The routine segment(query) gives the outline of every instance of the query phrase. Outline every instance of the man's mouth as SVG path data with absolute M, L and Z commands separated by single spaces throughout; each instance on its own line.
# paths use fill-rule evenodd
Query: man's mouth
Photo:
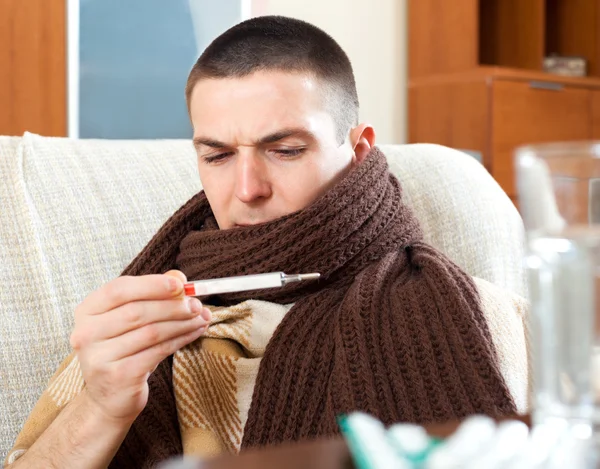
M 273 219 L 264 219 L 266 220 L 247 222 L 235 222 L 233 225 L 234 228 L 238 228 L 261 225 L 268 222 L 272 220 Z

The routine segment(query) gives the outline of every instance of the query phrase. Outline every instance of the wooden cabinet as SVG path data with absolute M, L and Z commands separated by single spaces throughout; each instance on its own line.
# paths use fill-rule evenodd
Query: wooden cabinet
M 430 0 L 408 0 L 409 56 L 408 141 L 436 143 L 453 147 L 480 151 L 485 166 L 513 200 L 517 199 L 514 172 L 514 150 L 519 145 L 555 141 L 600 139 L 600 0 Z M 587 61 L 590 76 L 574 78 L 548 74 L 542 71 L 543 57 L 553 53 L 584 56 Z
M 408 71 L 411 77 L 429 76 L 439 74 L 457 72 L 477 66 L 478 62 L 478 45 L 475 39 L 478 33 L 478 25 L 477 10 L 478 0 L 446 0 L 434 1 L 408 0 L 408 41 L 410 52 L 408 57 L 409 63 Z M 431 20 L 425 22 L 426 17 Z M 438 46 L 443 43 L 443 47 Z
M 50 136 L 65 136 L 67 129 L 66 74 L 66 0 L 0 0 L 0 135 L 20 135 L 26 130 Z
M 521 145 L 554 141 L 587 140 L 600 137 L 600 80 L 552 77 L 538 72 L 523 72 L 511 69 L 482 67 L 474 72 L 415 80 L 409 84 L 409 142 L 433 142 L 456 148 L 477 150 L 482 154 L 484 165 L 514 201 L 517 197 L 514 173 L 514 149 Z
M 490 99 L 489 86 L 483 78 L 475 78 L 471 80 L 461 81 L 444 80 L 411 87 L 409 94 L 409 141 L 414 142 L 422 142 L 437 143 L 456 148 L 481 150 L 487 148 L 489 141 L 489 119 Z M 486 158 L 488 151 L 482 151 L 486 168 L 489 162 Z
M 555 83 L 495 80 L 492 84 L 491 117 L 491 149 L 492 161 L 491 172 L 510 197 L 516 197 L 513 156 L 514 149 L 521 145 L 553 141 L 574 140 L 583 140 L 591 138 L 591 119 L 590 106 L 591 90 L 566 86 Z
M 596 140 L 600 140 L 600 90 L 593 90 L 591 99 L 592 129 L 592 138 Z

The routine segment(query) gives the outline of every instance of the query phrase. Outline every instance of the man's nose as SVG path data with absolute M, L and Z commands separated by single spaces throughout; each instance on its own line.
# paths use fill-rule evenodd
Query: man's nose
M 258 153 L 249 151 L 240 154 L 237 160 L 236 191 L 236 195 L 239 200 L 245 203 L 250 203 L 262 198 L 267 198 L 271 196 L 271 186 L 268 177 L 268 172 L 266 164 Z

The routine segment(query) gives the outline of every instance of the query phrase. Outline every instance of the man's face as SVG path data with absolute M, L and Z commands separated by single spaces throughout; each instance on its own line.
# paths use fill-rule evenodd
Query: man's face
M 204 190 L 220 228 L 225 229 L 267 222 L 305 208 L 335 184 L 357 161 L 349 139 L 342 145 L 337 141 L 335 124 L 325 105 L 322 85 L 309 75 L 271 71 L 260 71 L 243 78 L 202 79 L 196 83 L 190 98 L 190 111 L 198 157 L 199 174 Z

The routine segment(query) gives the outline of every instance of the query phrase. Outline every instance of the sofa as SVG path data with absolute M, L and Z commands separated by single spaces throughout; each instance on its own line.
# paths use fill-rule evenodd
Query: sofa
M 26 133 L 20 137 L 0 137 L 0 462 L 4 459 L 18 432 L 57 366 L 70 351 L 69 342 L 74 308 L 87 294 L 118 275 L 167 218 L 201 187 L 197 172 L 195 152 L 189 140 L 122 141 L 52 138 Z M 523 254 L 523 230 L 521 218 L 512 203 L 480 163 L 463 152 L 436 145 L 381 145 L 389 161 L 390 168 L 403 184 L 404 195 L 419 217 L 428 241 L 444 252 L 469 273 L 519 294 L 526 292 L 521 261 Z

